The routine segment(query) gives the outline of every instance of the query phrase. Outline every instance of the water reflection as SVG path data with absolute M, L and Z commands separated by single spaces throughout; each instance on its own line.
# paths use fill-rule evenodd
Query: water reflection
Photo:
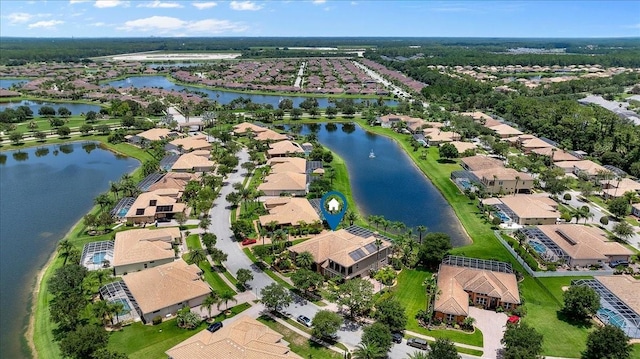
M 30 155 L 26 152 L 17 151 L 19 152 L 13 152 L 12 156 L 14 159 L 15 160 L 20 162 L 28 160 L 29 156 Z
M 40 148 L 36 149 L 35 153 L 36 157 L 43 157 L 49 154 L 50 151 L 49 148 L 43 147 L 45 148 Z

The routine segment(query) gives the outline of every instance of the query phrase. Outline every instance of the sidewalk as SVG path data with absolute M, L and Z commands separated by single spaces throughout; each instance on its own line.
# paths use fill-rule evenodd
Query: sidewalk
M 315 342 L 328 348 L 342 355 L 345 353 L 345 350 L 329 344 L 323 341 L 313 337 L 308 333 L 296 327 L 284 320 L 275 316 L 270 312 L 265 312 L 266 315 L 275 320 L 279 323 L 285 326 L 300 335 Z

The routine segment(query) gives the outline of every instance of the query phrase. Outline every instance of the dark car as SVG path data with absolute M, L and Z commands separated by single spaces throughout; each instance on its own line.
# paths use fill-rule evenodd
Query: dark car
M 301 315 L 297 317 L 297 321 L 302 324 L 308 327 L 310 327 L 312 326 L 312 322 L 311 319 L 303 315 Z
M 393 334 L 392 332 L 392 340 L 394 343 L 398 343 L 398 344 L 402 342 L 403 336 L 401 333 L 394 332 Z
M 223 327 L 223 323 L 221 322 L 217 322 L 212 324 L 207 327 L 207 330 L 213 333 L 214 332 L 215 332 Z
M 420 349 L 424 350 L 428 349 L 428 343 L 426 340 L 419 338 L 411 338 L 407 340 L 407 345 Z
M 610 262 L 610 266 L 613 268 L 620 266 L 629 266 L 629 262 L 625 260 L 615 260 Z

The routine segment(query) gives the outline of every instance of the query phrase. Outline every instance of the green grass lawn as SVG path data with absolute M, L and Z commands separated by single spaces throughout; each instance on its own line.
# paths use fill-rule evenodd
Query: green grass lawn
M 215 271 L 208 262 L 202 261 L 199 266 L 202 269 L 204 278 L 214 291 L 218 293 L 227 292 L 231 292 L 235 293 L 237 292 L 233 289 L 221 278 L 219 273 Z
M 199 234 L 190 234 L 186 239 L 186 243 L 189 250 L 202 249 L 202 246 L 200 241 Z
M 257 320 L 284 336 L 284 340 L 288 342 L 291 350 L 304 358 L 325 359 L 338 359 L 343 358 L 343 355 L 333 351 L 302 336 L 285 326 L 271 318 L 266 316 L 261 316 Z
M 478 330 L 470 334 L 455 330 L 429 330 L 420 326 L 415 317 L 419 310 L 426 310 L 426 296 L 422 284 L 425 278 L 431 275 L 431 272 L 418 269 L 413 270 L 405 269 L 399 274 L 397 286 L 393 288 L 394 296 L 405 306 L 408 320 L 406 329 L 418 333 L 438 338 L 447 338 L 455 342 L 467 344 L 482 347 L 483 343 L 483 334 Z
M 631 357 L 633 359 L 640 359 L 640 344 L 635 344 L 632 346 L 632 350 Z

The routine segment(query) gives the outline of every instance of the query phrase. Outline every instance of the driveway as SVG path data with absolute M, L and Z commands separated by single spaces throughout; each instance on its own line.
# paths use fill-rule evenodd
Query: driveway
M 508 317 L 506 314 L 493 311 L 470 307 L 469 310 L 469 316 L 475 318 L 475 326 L 483 332 L 483 354 L 482 358 L 497 358 L 497 351 L 503 347 L 500 342 L 503 337 Z

